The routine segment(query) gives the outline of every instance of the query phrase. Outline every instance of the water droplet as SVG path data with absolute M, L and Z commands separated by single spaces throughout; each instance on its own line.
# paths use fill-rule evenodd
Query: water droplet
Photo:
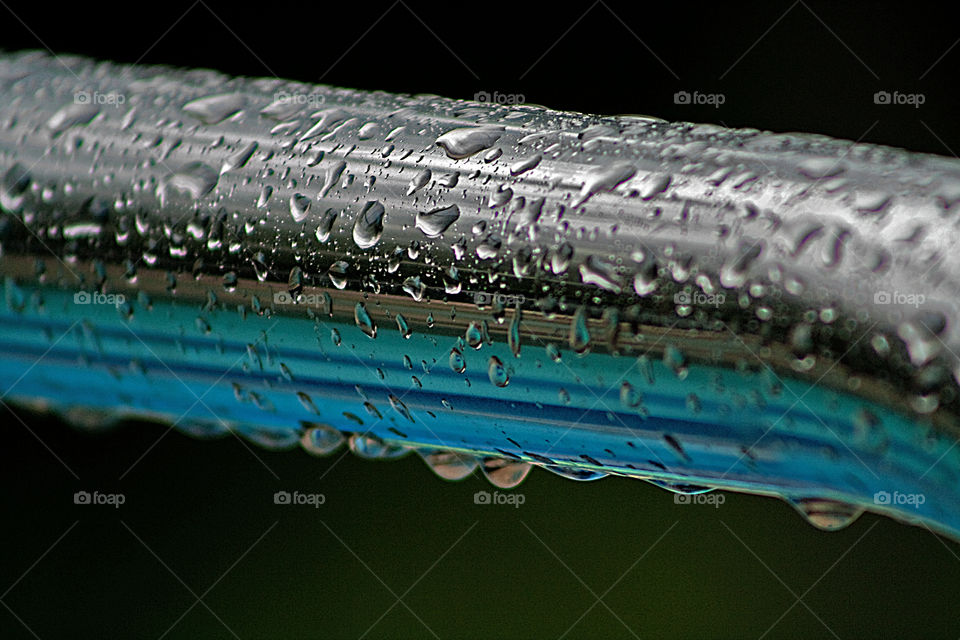
M 432 173 L 430 169 L 423 169 L 416 174 L 411 180 L 406 191 L 406 195 L 409 196 L 421 188 L 428 184 L 432 176 Z
M 311 203 L 310 199 L 299 193 L 294 193 L 290 199 L 290 211 L 294 221 L 298 223 L 303 221 L 307 216 Z
M 627 381 L 622 383 L 620 390 L 620 399 L 622 406 L 628 409 L 635 409 L 641 405 L 643 398 L 643 394 Z
M 498 387 L 506 387 L 509 383 L 509 376 L 505 366 L 501 360 L 495 356 L 491 356 L 488 363 L 488 375 L 491 382 Z
M 412 331 L 403 315 L 398 313 L 396 316 L 396 322 L 399 330 L 401 334 L 405 339 L 409 339 L 412 335 Z
M 418 302 L 422 301 L 427 288 L 420 278 L 419 276 L 413 276 L 405 279 L 402 285 L 402 289 L 411 296 L 414 300 Z
M 11 213 L 17 213 L 22 206 L 25 198 L 26 192 L 31 182 L 31 177 L 27 169 L 21 163 L 16 163 L 5 173 L 0 186 L 0 207 Z
M 358 328 L 370 338 L 376 338 L 377 332 L 377 326 L 367 311 L 364 302 L 358 302 L 355 307 L 355 321 Z
M 163 206 L 168 196 L 168 192 L 171 188 L 174 192 L 187 193 L 192 199 L 197 200 L 210 192 L 216 187 L 219 175 L 212 168 L 201 162 L 191 162 L 167 177 L 158 185 L 157 192 Z
M 258 148 L 258 143 L 253 141 L 229 156 L 225 159 L 221 167 L 220 173 L 221 175 L 229 171 L 244 167 L 249 160 Z
M 373 435 L 357 434 L 352 434 L 348 440 L 349 449 L 357 456 L 365 459 L 374 460 L 387 460 L 400 458 L 410 453 L 411 449 L 401 446 L 389 445 Z
M 326 172 L 324 183 L 319 193 L 319 197 L 323 198 L 327 195 L 339 179 L 346 167 L 346 162 L 342 161 L 339 161 L 329 166 Z
M 581 306 L 577 310 L 571 320 L 568 343 L 571 349 L 578 354 L 583 354 L 588 351 L 591 337 L 587 324 L 587 311 L 585 306 Z
M 714 488 L 688 484 L 650 478 L 646 478 L 647 482 L 676 494 L 685 495 L 698 495 L 708 493 L 714 491 Z
M 456 159 L 466 158 L 492 146 L 501 137 L 504 127 L 480 127 L 478 128 L 458 128 L 447 132 L 437 138 L 436 144 L 444 149 L 449 158 Z
M 521 348 L 520 333 L 520 324 L 522 320 L 522 311 L 520 306 L 518 303 L 515 308 L 514 315 L 508 330 L 508 344 L 513 355 L 518 358 L 520 357 Z
M 586 177 L 581 188 L 578 198 L 574 201 L 573 206 L 578 207 L 586 203 L 589 198 L 601 191 L 610 191 L 620 184 L 633 177 L 636 173 L 636 169 L 631 162 L 616 162 L 610 165 L 593 169 Z
M 542 160 L 542 154 L 536 153 L 511 165 L 510 170 L 511 175 L 519 175 L 536 167 Z
M 465 340 L 468 346 L 474 349 L 479 349 L 483 346 L 484 334 L 480 324 L 472 320 L 468 326 L 465 333 Z
M 803 515 L 806 520 L 816 528 L 826 531 L 837 531 L 850 525 L 865 511 L 861 508 L 847 503 L 817 498 L 802 498 L 796 499 L 788 498 L 787 502 Z
M 606 473 L 594 470 L 580 468 L 559 466 L 560 465 L 543 465 L 543 468 L 555 474 L 568 479 L 579 481 L 594 481 L 606 477 Z
M 345 437 L 341 432 L 333 427 L 325 424 L 317 423 L 302 423 L 307 427 L 300 440 L 301 446 L 305 451 L 313 455 L 320 456 L 325 456 L 333 453 L 345 443 Z
M 545 351 L 547 355 L 552 361 L 556 363 L 561 363 L 562 357 L 559 347 L 554 343 L 547 343 L 545 347 Z
M 678 349 L 672 345 L 667 345 L 664 350 L 663 359 L 663 363 L 681 380 L 686 378 L 688 370 L 686 366 L 686 356 Z
M 257 208 L 263 208 L 267 203 L 270 199 L 273 193 L 273 186 L 266 185 L 262 187 L 259 195 L 257 203 Z
M 46 126 L 52 133 L 55 136 L 74 126 L 86 125 L 90 122 L 99 114 L 100 110 L 98 106 L 89 102 L 84 103 L 76 102 L 67 105 L 60 109 L 47 121 Z
M 845 167 L 840 159 L 829 157 L 812 157 L 799 162 L 798 169 L 800 173 L 809 178 L 817 180 L 824 178 L 836 176 L 844 172 Z
M 393 394 L 389 394 L 389 401 L 392 408 L 399 414 L 411 422 L 415 422 L 409 410 L 402 400 Z
M 237 94 L 217 94 L 190 101 L 183 106 L 183 110 L 205 124 L 214 125 L 219 123 L 241 110 L 244 104 L 243 96 Z
M 519 486 L 529 473 L 532 467 L 530 463 L 494 457 L 485 457 L 480 461 L 481 469 L 484 475 L 493 486 L 502 489 L 511 489 Z
M 467 454 L 451 451 L 427 450 L 417 450 L 417 452 L 430 468 L 440 477 L 446 480 L 455 481 L 461 480 L 471 475 L 478 465 L 476 458 Z
M 416 227 L 422 231 L 427 237 L 433 238 L 438 237 L 452 225 L 460 216 L 460 211 L 458 206 L 454 204 L 446 207 L 439 208 L 426 212 L 418 212 L 416 216 Z
M 449 363 L 450 367 L 455 373 L 462 374 L 466 368 L 466 362 L 461 352 L 457 348 L 452 348 L 449 357 Z
M 383 205 L 376 201 L 368 201 L 356 219 L 353 228 L 353 239 L 359 248 L 366 249 L 373 247 L 380 239 L 383 232 L 385 209 Z
M 332 208 L 328 208 L 322 215 L 321 217 L 315 233 L 317 240 L 323 243 L 327 242 L 332 232 L 335 223 L 338 217 L 338 212 Z
M 349 266 L 347 262 L 343 261 L 336 261 L 328 270 L 327 275 L 335 287 L 342 290 L 346 287 L 348 281 L 347 278 L 347 273 Z

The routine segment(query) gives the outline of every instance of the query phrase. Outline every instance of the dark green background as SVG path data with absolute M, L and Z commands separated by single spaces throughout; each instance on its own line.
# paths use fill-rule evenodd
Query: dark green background
M 642 637 L 760 637 L 783 615 L 766 637 L 959 637 L 960 548 L 925 531 L 868 515 L 843 532 L 821 534 L 778 500 L 729 494 L 722 508 L 675 506 L 671 494 L 640 482 L 614 478 L 581 485 L 535 470 L 520 490 L 527 499 L 522 509 L 473 505 L 473 493 L 485 486 L 477 477 L 456 485 L 438 480 L 414 457 L 391 463 L 256 452 L 280 478 L 279 482 L 235 439 L 199 443 L 171 433 L 121 482 L 117 479 L 164 431 L 142 423 L 97 438 L 74 432 L 59 421 L 23 414 L 28 425 L 81 476 L 75 480 L 24 427 L 0 409 L 3 520 L 0 593 L 7 590 L 74 522 L 79 522 L 2 600 L 41 638 L 158 638 L 196 599 L 123 525 L 121 519 L 198 595 L 209 589 L 272 525 L 277 524 L 203 599 L 241 637 L 360 637 L 395 601 L 385 584 L 403 600 L 439 637 L 560 637 L 615 581 L 603 600 L 627 626 L 598 604 L 565 637 Z M 595 113 L 637 113 L 782 131 L 807 131 L 949 155 L 960 149 L 959 28 L 948 6 L 928 3 L 449 3 L 286 3 L 217 5 L 188 3 L 10 3 L 0 7 L 0 49 L 43 48 L 127 62 L 166 63 L 364 88 L 469 98 L 478 91 L 524 94 L 528 102 Z M 367 637 L 430 637 L 430 632 L 402 605 L 396 605 Z M 223 625 L 199 604 L 166 637 L 231 637 Z M 128 503 L 120 510 L 73 506 L 72 495 L 78 489 L 124 492 Z M 277 489 L 324 492 L 328 502 L 318 510 L 273 505 Z M 718 109 L 673 104 L 678 90 L 724 93 L 727 102 Z M 921 109 L 872 104 L 876 90 L 925 93 Z M 0 607 L 0 638 L 31 637 L 13 615 Z M 672 526 L 670 532 L 622 578 L 623 573 Z M 465 537 L 417 583 L 440 555 L 469 530 Z
M 171 431 L 120 483 L 116 479 L 163 434 L 164 427 L 142 422 L 96 436 L 74 431 L 60 422 L 23 416 L 81 478 L 78 483 L 18 422 L 3 416 L 7 434 L 0 464 L 4 486 L 3 588 L 16 579 L 74 522 L 79 522 L 4 599 L 40 637 L 158 637 L 194 603 L 194 598 L 160 560 L 198 595 L 217 583 L 203 600 L 240 637 L 360 637 L 396 600 L 382 582 L 399 596 L 415 585 L 402 600 L 440 637 L 561 637 L 601 594 L 618 619 L 599 603 L 565 636 L 571 638 L 632 637 L 628 627 L 640 637 L 760 637 L 783 615 L 766 637 L 832 637 L 830 629 L 841 638 L 947 636 L 957 633 L 956 594 L 960 588 L 958 548 L 926 531 L 867 514 L 843 532 L 822 533 L 809 526 L 787 505 L 775 499 L 728 494 L 722 507 L 676 505 L 671 494 L 640 481 L 610 478 L 592 483 L 574 483 L 535 469 L 518 491 L 526 497 L 523 507 L 474 505 L 473 493 L 490 487 L 478 477 L 454 484 L 437 479 L 416 456 L 393 462 L 366 462 L 349 455 L 317 459 L 299 451 L 253 454 L 234 437 L 201 443 Z M 366 637 L 430 637 L 430 632 L 403 605 L 396 605 Z M 197 604 L 166 637 L 232 637 L 211 612 Z M 128 502 L 120 508 L 73 505 L 74 490 L 123 491 Z M 274 505 L 273 492 L 279 490 L 324 493 L 327 502 L 319 508 Z M 0 612 L 0 638 L 30 637 L 9 612 Z M 823 622 L 793 598 L 810 590 L 802 599 Z M 123 523 L 160 557 L 155 559 Z M 277 481 L 256 457 L 281 477 Z

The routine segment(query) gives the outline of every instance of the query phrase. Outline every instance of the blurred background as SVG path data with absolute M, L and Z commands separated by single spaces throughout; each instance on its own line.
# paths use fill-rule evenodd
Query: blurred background
M 320 460 L 301 452 L 252 452 L 234 438 L 197 442 L 157 424 L 131 423 L 104 434 L 83 433 L 52 417 L 0 409 L 3 526 L 0 559 L 0 638 L 135 638 L 662 637 L 958 637 L 955 595 L 960 589 L 960 547 L 925 530 L 866 515 L 843 532 L 823 533 L 807 525 L 791 507 L 775 499 L 727 494 L 722 505 L 678 505 L 671 494 L 640 481 L 613 478 L 578 484 L 535 469 L 519 489 L 523 505 L 475 505 L 474 492 L 492 489 L 478 476 L 457 484 L 441 481 L 413 456 L 395 462 L 366 462 L 341 453 Z M 633 114 L 779 131 L 804 131 L 952 156 L 960 149 L 959 28 L 942 7 L 921 2 L 853 4 L 815 2 L 490 4 L 437 2 L 216 4 L 209 2 L 43 4 L 0 1 L 0 50 L 40 49 L 131 63 L 207 67 L 232 74 L 278 77 L 357 88 L 473 99 L 478 94 L 601 114 Z M 95 489 L 124 495 L 121 507 L 74 505 L 74 492 Z M 275 491 L 324 494 L 320 507 L 273 504 Z

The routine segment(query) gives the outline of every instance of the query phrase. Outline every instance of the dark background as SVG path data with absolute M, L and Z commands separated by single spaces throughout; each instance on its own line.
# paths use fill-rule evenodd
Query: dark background
M 4 439 L 0 451 L 3 518 L 0 575 L 0 638 L 160 637 L 201 595 L 202 599 L 164 637 L 431 637 L 840 637 L 957 637 L 956 593 L 960 593 L 960 548 L 924 530 L 868 515 L 843 532 L 826 534 L 807 526 L 789 506 L 773 499 L 729 494 L 723 507 L 676 506 L 670 494 L 641 482 L 616 478 L 580 485 L 536 470 L 519 490 L 527 500 L 520 509 L 474 505 L 472 493 L 486 487 L 479 477 L 457 484 L 440 482 L 415 457 L 387 463 L 248 450 L 233 438 L 204 443 L 173 433 L 162 439 L 122 481 L 117 479 L 164 433 L 162 426 L 136 423 L 97 437 L 77 432 L 55 419 L 20 413 L 42 444 L 10 414 L 0 408 Z M 118 61 L 208 67 L 235 74 L 285 77 L 359 88 L 471 98 L 477 91 L 524 94 L 526 101 L 561 109 L 610 114 L 632 113 L 781 131 L 806 131 L 948 155 L 960 148 L 959 27 L 946 7 L 920 3 L 544 3 L 435 3 L 317 2 L 240 4 L 186 3 L 10 3 L 0 0 L 0 49 L 42 48 Z M 119 510 L 72 505 L 75 490 L 122 491 L 128 502 Z M 279 489 L 325 493 L 327 502 L 319 509 L 274 506 L 272 496 Z M 673 104 L 675 91 L 724 94 L 720 108 Z M 873 104 L 879 90 L 924 94 L 922 107 Z

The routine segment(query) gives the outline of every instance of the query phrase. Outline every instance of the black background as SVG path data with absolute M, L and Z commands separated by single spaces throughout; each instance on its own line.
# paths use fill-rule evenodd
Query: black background
M 173 432 L 155 444 L 164 427 L 139 423 L 97 437 L 72 430 L 56 419 L 21 412 L 27 428 L 4 410 L 0 468 L 4 519 L 0 581 L 0 637 L 160 637 L 202 595 L 166 637 L 360 637 L 513 637 L 843 637 L 957 637 L 956 593 L 960 592 L 960 550 L 920 529 L 867 515 L 842 533 L 819 533 L 777 500 L 729 494 L 722 508 L 676 506 L 668 493 L 635 480 L 611 479 L 580 485 L 535 471 L 520 489 L 527 501 L 520 509 L 474 506 L 473 493 L 485 486 L 478 477 L 456 485 L 436 480 L 416 458 L 380 464 L 347 458 L 313 459 L 300 452 L 252 454 L 236 441 L 196 442 Z M 958 77 L 960 28 L 947 7 L 921 3 L 448 3 L 306 2 L 292 3 L 0 3 L 0 49 L 41 48 L 123 62 L 212 68 L 232 74 L 280 77 L 359 88 L 470 98 L 479 91 L 522 94 L 527 101 L 561 109 L 610 114 L 633 113 L 778 131 L 805 131 L 947 155 L 960 148 Z M 74 507 L 72 492 L 91 487 L 124 492 L 128 503 L 118 510 Z M 320 510 L 275 507 L 274 490 L 323 491 L 328 501 Z M 922 107 L 874 104 L 875 91 L 924 94 Z M 675 91 L 724 94 L 721 107 L 674 104 Z M 121 482 L 118 477 L 149 448 L 147 455 Z

